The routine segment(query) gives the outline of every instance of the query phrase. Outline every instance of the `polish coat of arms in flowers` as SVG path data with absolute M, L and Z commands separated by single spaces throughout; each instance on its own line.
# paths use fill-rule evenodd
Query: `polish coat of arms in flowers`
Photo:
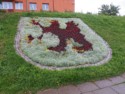
M 88 66 L 101 64 L 107 62 L 111 57 L 111 50 L 106 42 L 90 28 L 82 21 L 80 19 L 76 18 L 49 18 L 43 17 L 33 18 L 25 17 L 20 20 L 19 27 L 19 33 L 16 35 L 19 37 L 16 41 L 16 47 L 18 44 L 17 52 L 28 61 L 33 63 L 31 64 L 39 65 L 40 67 L 49 68 L 63 68 L 83 66 Z

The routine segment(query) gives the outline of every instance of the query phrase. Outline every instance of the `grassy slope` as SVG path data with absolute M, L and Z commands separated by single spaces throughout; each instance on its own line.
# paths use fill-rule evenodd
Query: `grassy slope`
M 125 72 L 125 42 L 124 44 L 125 38 L 125 17 L 115 17 L 101 16 L 91 15 L 75 14 L 71 14 L 65 13 L 67 14 L 51 13 L 31 13 L 33 14 L 27 13 L 19 14 L 15 13 L 17 14 L 0 14 L 0 94 L 17 94 L 17 92 L 21 94 L 26 91 L 30 91 L 35 92 L 40 89 L 42 89 L 61 86 L 62 85 L 71 84 L 75 84 L 88 81 L 92 81 L 102 79 L 113 76 L 118 75 L 124 72 Z M 75 69 L 59 71 L 56 71 L 42 70 L 28 63 L 15 53 L 15 50 L 13 46 L 14 44 L 14 39 L 17 29 L 17 25 L 19 20 L 21 16 L 40 16 L 61 17 L 78 17 L 84 20 L 85 24 L 86 23 L 107 41 L 113 50 L 113 57 L 111 61 L 107 64 L 97 67 L 92 67 Z

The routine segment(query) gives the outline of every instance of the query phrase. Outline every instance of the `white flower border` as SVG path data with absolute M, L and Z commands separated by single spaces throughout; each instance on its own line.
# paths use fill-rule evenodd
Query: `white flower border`
M 37 63 L 33 61 L 27 56 L 24 54 L 20 48 L 20 44 L 21 36 L 20 37 L 21 34 L 20 33 L 22 29 L 24 26 L 24 24 L 23 19 L 27 17 L 22 17 L 19 23 L 18 27 L 18 31 L 15 38 L 15 45 L 14 46 L 18 54 L 28 62 L 42 69 L 58 70 L 68 69 L 67 68 L 69 69 L 74 68 L 86 67 L 91 66 L 98 66 L 108 62 L 112 57 L 112 51 L 107 42 L 105 41 L 96 33 L 90 28 L 89 28 L 88 24 L 87 26 L 84 22 L 81 22 L 83 26 L 84 27 L 86 28 L 83 28 L 90 32 L 95 34 L 103 40 L 108 49 L 108 53 L 106 57 L 101 61 L 94 64 L 88 64 L 73 66 L 63 67 L 49 66 L 45 66 L 39 63 Z M 61 18 L 53 18 L 56 19 L 63 19 Z M 72 19 L 79 19 L 77 18 L 69 18 Z

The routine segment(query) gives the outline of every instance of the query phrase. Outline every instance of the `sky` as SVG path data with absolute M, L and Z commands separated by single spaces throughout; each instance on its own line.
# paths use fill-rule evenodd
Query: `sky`
M 99 9 L 97 8 L 100 8 L 102 4 L 108 4 L 108 5 L 112 4 L 116 6 L 119 6 L 120 8 L 119 12 L 121 12 L 118 14 L 123 15 L 125 15 L 125 0 L 75 0 L 75 12 L 80 12 L 85 13 L 90 12 L 96 14 L 94 13 L 98 13 Z

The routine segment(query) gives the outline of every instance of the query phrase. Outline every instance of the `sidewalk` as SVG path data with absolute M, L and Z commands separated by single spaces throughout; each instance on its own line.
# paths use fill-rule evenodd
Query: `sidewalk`
M 36 94 L 125 94 L 125 72 L 123 75 L 107 79 L 99 81 L 92 82 L 88 82 L 83 84 L 76 85 L 78 86 L 72 85 L 61 87 L 57 89 L 50 89 L 42 91 L 40 91 Z

